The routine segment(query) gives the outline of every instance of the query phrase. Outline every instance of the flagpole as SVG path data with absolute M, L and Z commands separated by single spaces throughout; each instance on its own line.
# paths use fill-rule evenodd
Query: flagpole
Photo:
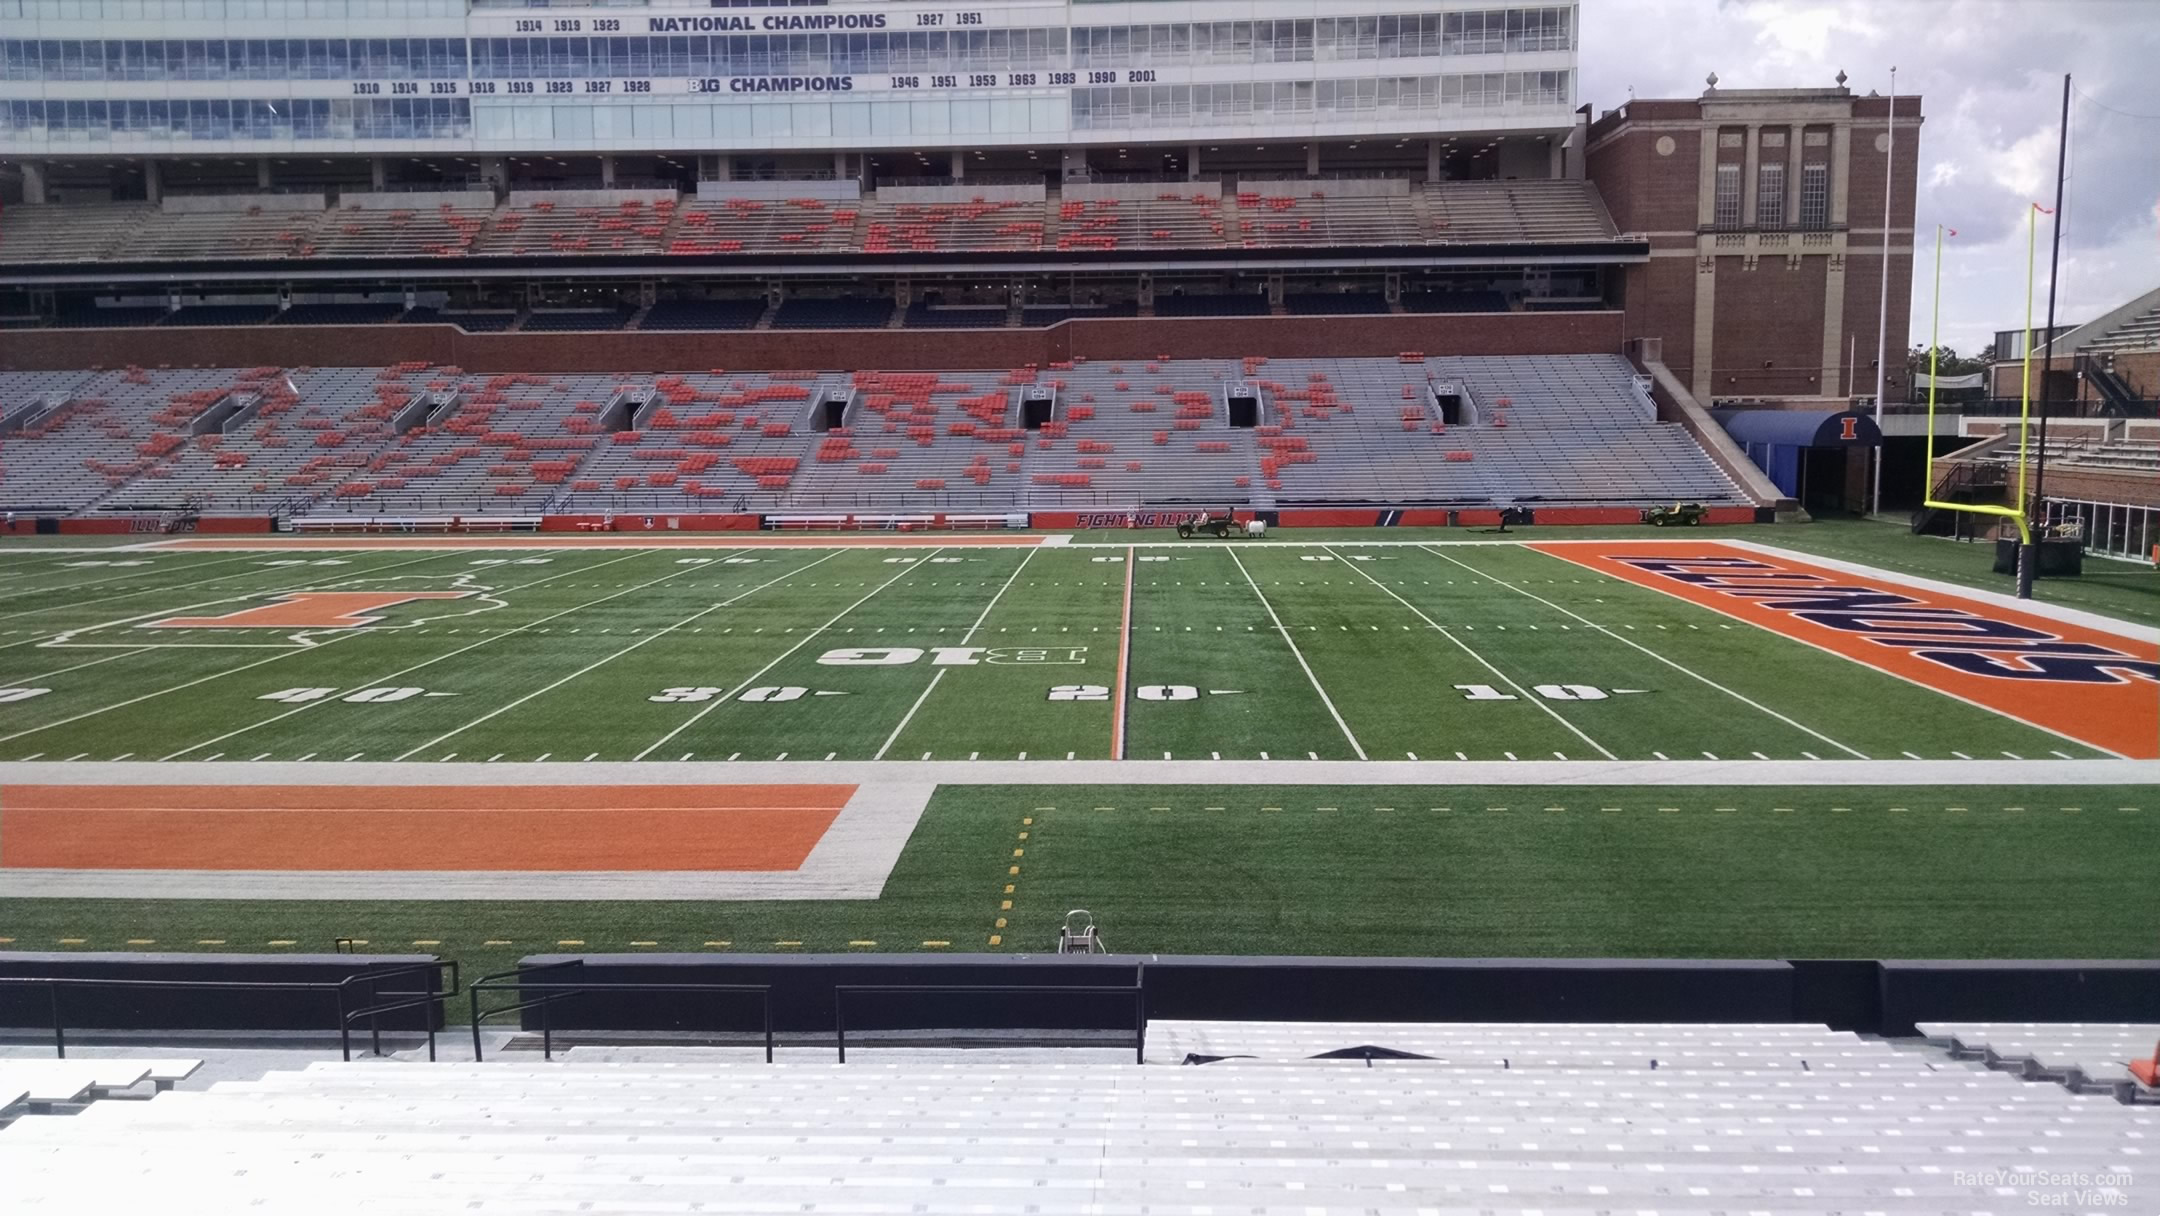
M 1927 442 L 1929 452 L 1927 497 L 1933 498 L 1932 458 L 1939 372 L 1939 330 L 1941 295 L 1940 288 L 1944 227 L 1938 222 L 1935 245 L 1933 284 L 1933 300 L 1929 357 L 1929 371 L 1930 381 L 1927 400 Z
M 2032 595 L 2034 557 L 2026 514 L 2029 510 L 2027 488 L 2031 465 L 2030 447 L 2031 431 L 2031 374 L 2033 350 L 2033 283 L 2035 275 L 2037 216 L 2044 209 L 2035 203 L 2028 206 L 2028 259 L 2025 298 L 2025 318 L 2021 378 L 2021 402 L 2018 456 L 2018 483 L 2016 493 L 2021 542 L 2019 546 L 2015 575 L 2016 596 L 2028 600 Z
M 2051 244 L 2050 282 L 2044 338 L 2048 345 L 2047 358 L 2043 365 L 2040 395 L 2039 450 L 2034 481 L 2032 511 L 2034 525 L 2044 525 L 2046 514 L 2044 495 L 2048 421 L 2052 400 L 2050 372 L 2053 364 L 2060 243 L 2063 221 L 2062 215 L 2071 84 L 2071 76 L 2066 73 L 2064 78 L 2061 118 L 2058 147 L 2058 170 Z
M 1890 248 L 1895 146 L 1895 77 L 1897 68 L 1893 65 L 1890 69 L 1889 115 L 1886 139 L 1885 190 L 1878 328 L 1878 351 L 1874 417 L 1879 435 L 1882 426 L 1887 376 L 1887 327 L 1890 272 Z M 1874 462 L 1870 514 L 1881 514 L 1882 448 L 1878 445 Z

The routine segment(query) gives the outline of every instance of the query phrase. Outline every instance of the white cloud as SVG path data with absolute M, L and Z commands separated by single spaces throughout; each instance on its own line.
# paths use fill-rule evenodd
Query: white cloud
M 2160 285 L 2160 123 L 2109 111 L 2160 114 L 2152 72 L 2160 61 L 2160 23 L 2149 0 L 1582 0 L 1582 98 L 1601 111 L 1639 97 L 1696 97 L 1711 70 L 1725 87 L 1830 86 L 1841 69 L 1857 92 L 1888 91 L 1893 64 L 1899 93 L 1925 96 L 1912 333 L 1925 341 L 1933 293 L 1930 234 L 1938 222 L 1962 233 L 1946 256 L 1943 338 L 1963 350 L 1984 344 L 1995 329 L 2021 324 L 2025 286 L 2025 212 L 2032 201 L 2052 202 L 2062 72 L 2073 72 L 2080 97 L 2075 100 L 2058 316 L 2080 322 Z M 2042 225 L 2040 302 L 2044 305 L 2047 228 Z

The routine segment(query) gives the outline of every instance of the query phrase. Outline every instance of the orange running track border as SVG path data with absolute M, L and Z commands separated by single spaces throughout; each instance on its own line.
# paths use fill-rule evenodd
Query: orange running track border
M 1122 600 L 1120 643 L 1114 690 L 1112 760 L 1125 760 L 1126 740 L 1126 707 L 1136 554 L 1136 548 L 1128 544 L 1125 555 L 1126 576 Z
M 1531 543 L 1536 551 L 1678 598 L 2066 738 L 2130 759 L 2160 759 L 2160 647 L 2086 626 L 1877 576 L 1820 567 L 1795 558 L 1713 543 L 1678 548 L 1615 542 Z
M 798 870 L 857 788 L 843 785 L 503 786 L 376 786 L 16 785 L 0 788 L 0 871 L 31 869 L 363 872 L 370 871 L 761 872 Z

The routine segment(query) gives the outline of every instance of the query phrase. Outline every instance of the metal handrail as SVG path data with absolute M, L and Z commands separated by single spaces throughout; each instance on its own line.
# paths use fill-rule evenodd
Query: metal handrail
M 65 1027 L 59 994 L 66 988 L 137 988 L 170 990 L 283 991 L 323 992 L 332 994 L 336 1007 L 342 1059 L 351 1061 L 351 1024 L 361 1016 L 369 1019 L 373 1054 L 381 1055 L 379 1015 L 429 1005 L 456 996 L 460 984 L 457 961 L 439 960 L 376 971 L 359 972 L 336 981 L 155 980 L 56 976 L 0 976 L 0 986 L 46 986 L 57 1058 L 65 1059 Z M 425 973 L 431 977 L 431 986 L 426 992 L 388 994 L 399 999 L 352 1008 L 348 1000 L 348 988 L 360 982 L 370 983 L 369 998 L 383 995 L 371 986 L 378 981 Z M 430 1062 L 436 1058 L 435 1018 L 425 1019 Z M 449 985 L 447 990 L 432 986 L 448 967 Z
M 677 983 L 673 984 L 589 982 L 561 984 L 532 984 L 524 979 L 534 973 L 583 965 L 583 958 L 556 962 L 483 976 L 468 987 L 475 1062 L 483 1060 L 481 1031 L 484 1020 L 533 1008 L 541 1009 L 543 1057 L 552 1061 L 552 1028 L 550 1011 L 556 1002 L 595 992 L 673 992 L 756 993 L 760 1000 L 766 1063 L 774 1061 L 775 1038 L 772 1017 L 770 985 Z M 546 995 L 487 1010 L 480 1009 L 479 999 L 482 992 L 538 992 Z
M 1143 961 L 1136 970 L 1136 982 L 1131 985 L 1005 985 L 979 984 L 905 985 L 867 984 L 836 985 L 833 990 L 838 1063 L 846 1063 L 846 1033 L 845 1006 L 847 993 L 952 993 L 1072 995 L 1077 994 L 1129 994 L 1133 997 L 1136 1063 L 1144 1063 L 1146 1022 Z

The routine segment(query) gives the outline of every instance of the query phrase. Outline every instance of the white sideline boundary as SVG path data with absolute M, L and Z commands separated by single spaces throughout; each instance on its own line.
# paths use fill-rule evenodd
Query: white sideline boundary
M 15 784 L 152 784 L 301 785 L 708 784 L 722 777 L 730 784 L 856 784 L 857 791 L 798 871 L 757 873 L 607 872 L 588 873 L 115 871 L 0 869 L 0 897 L 101 898 L 736 900 L 877 898 L 938 785 L 1090 786 L 1091 805 L 1117 788 L 1151 786 L 1247 786 L 1268 792 L 1295 785 L 1327 787 L 1554 787 L 1669 786 L 1726 789 L 1749 786 L 2160 786 L 2160 761 L 1529 761 L 1515 762 L 1301 761 L 1244 762 L 1102 760 L 1061 762 L 757 762 L 732 764 L 607 762 L 565 764 L 212 762 L 176 766 L 153 763 L 0 763 L 0 790 Z
M 2009 594 L 1890 571 L 1850 561 L 1825 557 L 1748 540 L 1727 539 L 1716 542 L 1768 556 L 1811 564 L 1839 572 L 1882 579 L 1929 592 L 1959 597 L 2051 620 L 2113 633 L 2130 640 L 2160 644 L 2160 627 L 2144 625 L 2072 607 L 2035 600 L 2021 600 Z

